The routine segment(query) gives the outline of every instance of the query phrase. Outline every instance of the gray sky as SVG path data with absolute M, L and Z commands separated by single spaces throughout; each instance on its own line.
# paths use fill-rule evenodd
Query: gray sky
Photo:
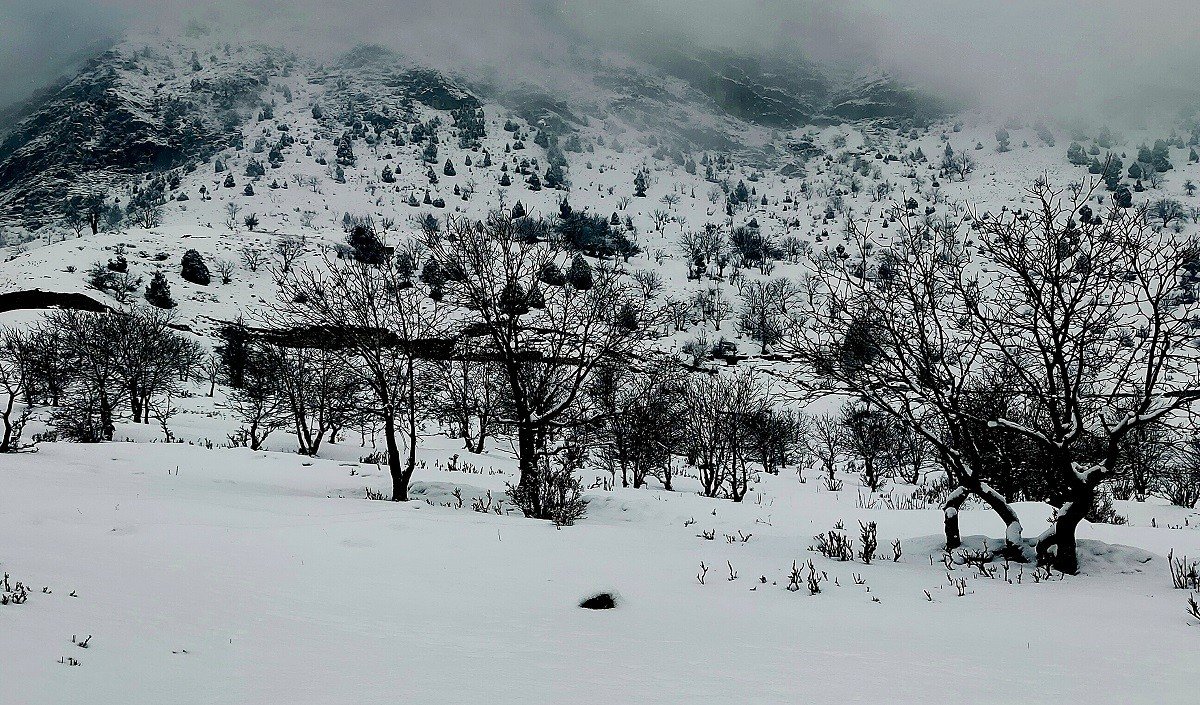
M 538 57 L 578 46 L 573 36 L 584 35 L 600 43 L 653 45 L 667 35 L 683 36 L 702 45 L 731 47 L 747 51 L 801 52 L 824 61 L 878 63 L 925 87 L 956 94 L 1005 113 L 1041 112 L 1085 116 L 1120 109 L 1155 114 L 1178 111 L 1186 96 L 1193 99 L 1200 70 L 1200 3 L 1193 0 L 838 0 L 216 0 L 209 2 L 161 0 L 0 0 L 0 104 L 61 72 L 64 62 L 81 48 L 132 23 L 177 27 L 185 17 L 225 27 L 233 39 L 253 38 L 332 53 L 364 41 L 391 45 L 422 60 L 464 62 L 535 74 Z

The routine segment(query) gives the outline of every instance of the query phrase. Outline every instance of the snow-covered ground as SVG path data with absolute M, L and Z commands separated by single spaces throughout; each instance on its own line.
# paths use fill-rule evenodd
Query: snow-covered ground
M 0 703 L 466 703 L 924 702 L 953 693 L 967 703 L 1188 703 L 1197 696 L 1199 626 L 1185 618 L 1185 592 L 1171 589 L 1164 554 L 1200 555 L 1200 514 L 1166 506 L 1118 503 L 1128 526 L 1084 525 L 1083 574 L 1035 582 L 1030 567 L 1013 565 L 990 579 L 963 565 L 948 572 L 942 560 L 939 510 L 862 509 L 852 477 L 841 492 L 826 492 L 815 479 L 802 484 L 794 470 L 763 478 L 743 504 L 703 498 L 689 489 L 591 491 L 589 517 L 573 528 L 471 510 L 475 497 L 501 497 L 513 463 L 501 450 L 468 460 L 482 472 L 446 471 L 454 446 L 434 440 L 416 477 L 415 500 L 404 505 L 364 499 L 364 487 L 387 491 L 387 474 L 355 460 L 359 446 L 331 446 L 333 459 L 163 443 L 43 444 L 37 453 L 6 457 L 0 521 L 0 569 L 32 588 L 28 603 L 0 607 Z M 882 555 L 872 564 L 833 561 L 809 550 L 814 536 L 841 521 L 856 539 L 859 521 L 877 521 Z M 810 559 L 828 578 L 817 595 L 785 589 L 793 561 L 802 567 Z M 989 511 L 964 511 L 963 534 L 1000 535 L 1002 528 Z M 578 602 L 602 590 L 619 596 L 613 611 L 583 610 Z M 1029 527 L 1049 516 L 1048 506 L 1018 505 Z M 904 554 L 891 561 L 895 538 Z M 951 582 L 965 578 L 965 595 Z

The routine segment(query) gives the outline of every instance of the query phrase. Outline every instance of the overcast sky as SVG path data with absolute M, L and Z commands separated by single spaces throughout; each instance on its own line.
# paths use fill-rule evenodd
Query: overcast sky
M 535 65 L 539 55 L 579 45 L 573 36 L 584 35 L 600 43 L 653 45 L 668 35 L 683 36 L 702 45 L 731 47 L 747 51 L 801 52 L 823 61 L 879 64 L 920 85 L 975 100 L 984 107 L 1011 112 L 1035 111 L 1085 115 L 1117 108 L 1161 113 L 1176 110 L 1196 95 L 1200 64 L 1200 0 L 839 0 L 216 0 L 209 2 L 157 0 L 0 0 L 0 103 L 23 94 L 61 72 L 66 61 L 93 42 L 133 24 L 178 28 L 187 17 L 225 28 L 233 39 L 259 38 L 301 50 L 334 52 L 363 41 L 389 44 L 418 58 L 514 67 Z

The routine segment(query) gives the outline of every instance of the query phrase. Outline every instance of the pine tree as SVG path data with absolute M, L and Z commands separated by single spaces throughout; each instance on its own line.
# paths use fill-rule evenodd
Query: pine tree
M 189 249 L 184 254 L 181 261 L 181 277 L 186 281 L 201 285 L 206 286 L 210 283 L 211 279 L 210 273 L 202 257 L 198 251 L 194 249 Z
M 153 274 L 151 281 L 146 288 L 145 297 L 148 303 L 159 308 L 167 309 L 174 308 L 176 303 L 172 297 L 169 283 L 160 269 Z
M 347 237 L 347 243 L 350 247 L 355 259 L 365 264 L 380 264 L 384 262 L 387 256 L 386 248 L 375 232 L 366 226 L 360 224 L 353 227 Z
M 336 155 L 336 160 L 339 165 L 346 166 L 352 166 L 355 162 L 355 156 L 353 150 L 351 134 L 347 131 L 340 139 L 337 146 Z
M 647 179 L 644 170 L 640 170 L 635 174 L 634 183 L 635 197 L 645 197 L 647 189 Z
M 573 287 L 578 290 L 586 290 L 591 288 L 593 284 L 592 271 L 592 267 L 583 256 L 577 254 L 574 258 L 570 267 L 566 275 L 566 281 Z

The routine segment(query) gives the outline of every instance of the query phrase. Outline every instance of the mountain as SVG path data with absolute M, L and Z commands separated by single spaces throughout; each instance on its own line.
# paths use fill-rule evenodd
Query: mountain
M 88 61 L 77 76 L 37 104 L 28 104 L 27 113 L 0 140 L 0 215 L 37 224 L 50 216 L 50 207 L 67 193 L 147 173 L 195 164 L 241 139 L 239 113 L 249 109 L 270 77 L 285 74 L 294 60 L 284 51 L 258 47 L 211 53 L 202 63 L 197 53 L 167 52 L 161 47 L 120 45 Z
M 764 129 L 792 129 L 852 120 L 883 119 L 920 122 L 940 113 L 941 106 L 880 73 L 849 77 L 801 59 L 762 58 L 721 51 L 668 49 L 647 57 L 597 58 L 582 52 L 560 58 L 560 65 L 546 68 L 570 78 L 547 86 L 538 80 L 494 79 L 475 66 L 435 67 L 419 65 L 395 50 L 373 45 L 357 47 L 332 61 L 317 63 L 282 49 L 259 46 L 218 46 L 209 41 L 155 37 L 128 39 L 88 60 L 74 78 L 46 91 L 10 118 L 11 127 L 0 134 L 0 221 L 35 227 L 54 220 L 57 205 L 67 194 L 135 181 L 137 177 L 176 169 L 191 170 L 225 148 L 245 144 L 247 121 L 284 96 L 269 96 L 271 80 L 298 74 L 323 90 L 320 105 L 339 114 L 347 113 L 380 129 L 393 129 L 416 105 L 447 112 L 478 109 L 489 102 L 539 131 L 563 139 L 590 125 L 598 136 L 632 131 L 651 134 L 659 157 L 706 150 L 727 151 L 761 148 L 768 139 Z

